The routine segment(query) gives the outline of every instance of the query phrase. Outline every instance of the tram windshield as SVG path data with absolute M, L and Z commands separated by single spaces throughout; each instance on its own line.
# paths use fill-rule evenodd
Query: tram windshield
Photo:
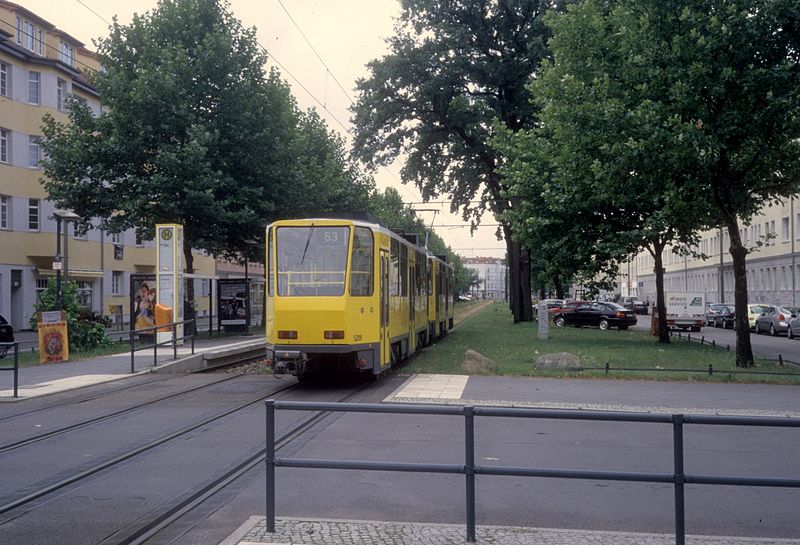
M 345 277 L 349 244 L 350 228 L 345 226 L 312 226 L 305 227 L 279 227 L 276 234 L 277 250 L 277 287 L 279 296 L 343 296 L 345 288 Z

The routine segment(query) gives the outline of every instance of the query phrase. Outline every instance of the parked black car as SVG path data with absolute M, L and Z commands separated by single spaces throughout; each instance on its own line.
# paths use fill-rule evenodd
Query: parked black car
M 620 298 L 619 303 L 626 308 L 633 310 L 635 314 L 639 314 L 648 315 L 648 305 L 637 297 L 635 296 L 624 296 Z
M 568 325 L 573 325 L 578 327 L 586 325 L 591 326 L 597 326 L 604 331 L 610 327 L 616 327 L 623 330 L 638 322 L 634 311 L 612 302 L 587 302 L 578 305 L 573 309 L 564 308 L 554 316 L 555 325 L 561 327 Z
M 2 315 L 0 315 L 0 343 L 13 343 L 14 341 L 13 327 L 10 325 Z M 0 346 L 0 358 L 4 357 L 8 350 L 8 346 Z
M 730 329 L 734 329 L 735 325 L 735 306 L 731 305 L 721 305 L 713 305 L 717 308 L 713 317 L 713 323 L 714 327 Z

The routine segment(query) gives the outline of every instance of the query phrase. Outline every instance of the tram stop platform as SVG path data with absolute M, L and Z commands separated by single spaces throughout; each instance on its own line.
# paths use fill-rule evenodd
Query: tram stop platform
M 177 358 L 173 358 L 173 346 L 160 346 L 155 357 L 152 348 L 134 352 L 134 372 L 131 374 L 131 355 L 129 351 L 85 359 L 20 367 L 18 373 L 18 391 L 15 399 L 13 389 L 13 371 L 0 371 L 0 403 L 19 401 L 132 377 L 153 372 L 185 372 L 203 367 L 211 356 L 215 358 L 252 352 L 256 353 L 265 346 L 263 337 L 254 335 L 207 338 L 198 337 L 195 342 L 194 356 L 189 342 L 177 347 Z M 13 366 L 13 355 L 9 355 L 0 361 L 0 366 L 6 367 Z
M 403 522 L 394 522 L 285 518 L 276 519 L 275 533 L 267 533 L 265 517 L 252 517 L 218 545 L 468 545 L 465 526 L 442 524 L 422 524 Z M 637 533 L 501 526 L 476 526 L 476 545 L 675 545 L 675 536 L 667 534 Z M 708 536 L 686 535 L 686 545 L 800 545 L 800 539 L 758 538 L 745 538 L 725 536 Z

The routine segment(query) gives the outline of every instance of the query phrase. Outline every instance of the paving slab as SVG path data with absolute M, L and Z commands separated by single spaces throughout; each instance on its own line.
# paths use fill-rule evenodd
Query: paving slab
M 266 517 L 254 516 L 249 519 L 219 545 L 461 545 L 467 545 L 465 526 L 442 524 L 321 519 L 283 518 L 276 519 L 275 533 L 266 532 Z M 675 545 L 675 536 L 670 534 L 632 533 L 543 528 L 497 526 L 476 526 L 476 544 L 483 545 Z M 686 535 L 686 545 L 800 545 L 800 539 L 752 538 Z

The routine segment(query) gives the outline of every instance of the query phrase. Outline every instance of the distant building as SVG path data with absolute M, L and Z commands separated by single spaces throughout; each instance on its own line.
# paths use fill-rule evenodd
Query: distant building
M 12 2 L 0 0 L 0 314 L 10 320 L 15 329 L 27 328 L 38 294 L 55 275 L 53 265 L 56 243 L 56 224 L 52 216 L 54 208 L 40 182 L 43 173 L 39 165 L 42 117 L 47 113 L 62 121 L 66 121 L 65 104 L 68 96 L 72 95 L 89 106 L 97 116 L 102 112 L 101 97 L 86 79 L 87 72 L 100 69 L 97 55 L 85 48 L 83 43 L 32 12 Z M 130 275 L 134 273 L 155 273 L 155 251 L 153 242 L 139 239 L 133 230 L 114 235 L 95 229 L 84 235 L 76 235 L 72 226 L 67 224 L 69 280 L 78 282 L 80 301 L 86 309 L 111 316 L 120 323 L 128 323 Z M 209 278 L 215 274 L 214 259 L 198 252 L 195 258 L 195 293 L 201 297 L 209 292 Z M 202 301 L 198 309 L 202 315 L 208 307 Z
M 480 285 L 472 287 L 470 295 L 474 298 L 481 299 L 503 300 L 507 298 L 507 277 L 508 271 L 505 259 L 483 257 L 467 258 L 461 257 L 464 268 L 476 271 L 480 281 Z

